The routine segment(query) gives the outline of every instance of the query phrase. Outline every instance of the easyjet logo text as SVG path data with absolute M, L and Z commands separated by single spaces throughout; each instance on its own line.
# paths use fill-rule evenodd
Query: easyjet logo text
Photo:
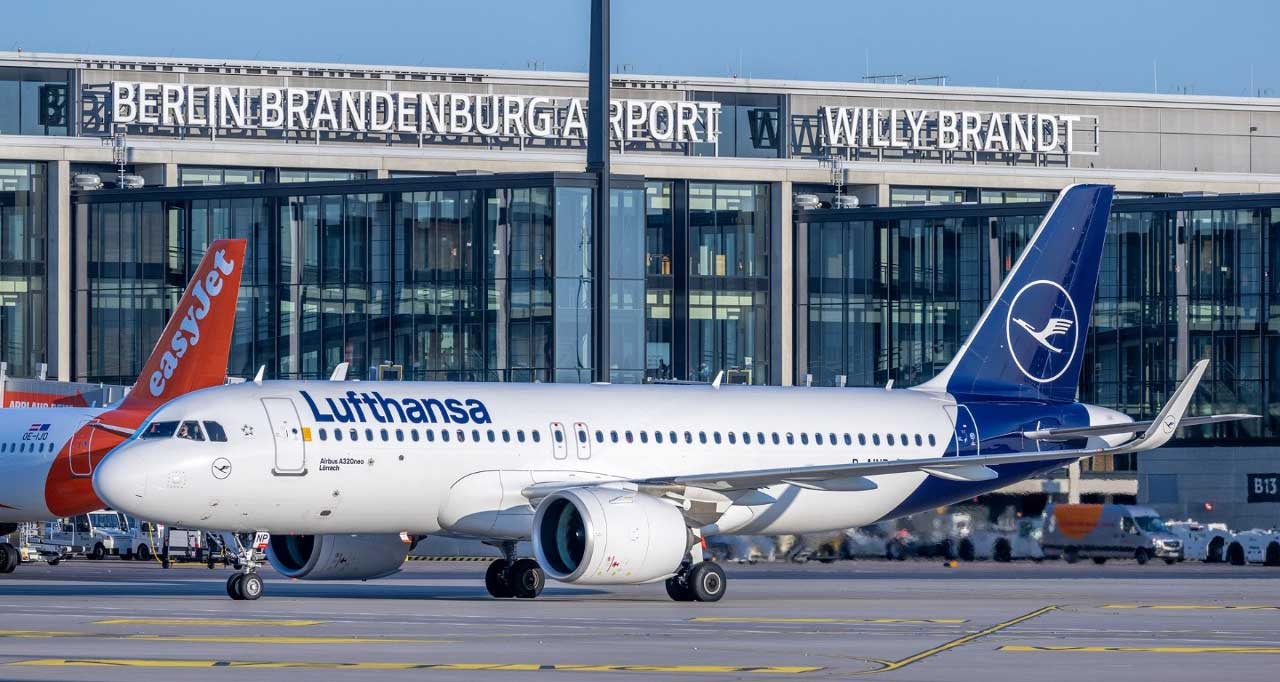
M 160 358 L 160 367 L 149 377 L 149 389 L 152 396 L 157 397 L 162 396 L 167 384 L 179 367 L 182 359 L 191 347 L 198 345 L 201 337 L 200 323 L 208 314 L 214 300 L 222 293 L 224 286 L 223 278 L 234 271 L 236 263 L 227 259 L 225 250 L 220 250 L 215 255 L 213 267 L 203 278 L 197 276 L 193 281 L 191 291 L 194 300 L 180 318 L 179 326 L 169 339 L 169 347 Z

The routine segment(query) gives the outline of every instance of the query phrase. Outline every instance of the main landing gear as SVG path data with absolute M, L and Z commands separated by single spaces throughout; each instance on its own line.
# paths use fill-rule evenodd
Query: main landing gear
M 265 549 L 269 539 L 269 534 L 264 532 L 255 533 L 253 544 L 247 548 L 237 534 L 228 534 L 234 539 L 236 550 L 235 566 L 238 570 L 229 577 L 226 583 L 227 594 L 234 600 L 256 600 L 262 596 L 264 583 L 257 570 L 265 558 Z
M 531 599 L 539 596 L 545 585 L 545 574 L 536 560 L 529 558 L 515 559 L 516 542 L 512 541 L 504 541 L 498 545 L 506 558 L 493 560 L 488 567 L 485 578 L 485 585 L 490 595 L 496 598 L 512 598 Z
M 727 580 L 723 569 L 715 562 L 703 561 L 696 563 L 685 563 L 675 575 L 667 579 L 665 584 L 668 595 L 675 601 L 684 602 L 717 602 L 724 596 Z

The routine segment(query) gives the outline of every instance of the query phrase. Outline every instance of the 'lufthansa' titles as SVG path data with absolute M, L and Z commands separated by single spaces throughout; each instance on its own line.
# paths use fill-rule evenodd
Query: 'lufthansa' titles
M 324 405 L 319 405 L 316 400 L 305 391 L 299 391 L 309 407 L 316 422 L 323 423 L 337 422 L 341 423 L 364 422 L 425 424 L 423 423 L 488 424 L 493 422 L 484 403 L 476 399 L 398 398 L 386 398 L 376 391 L 358 393 L 349 389 L 344 396 L 322 398 Z

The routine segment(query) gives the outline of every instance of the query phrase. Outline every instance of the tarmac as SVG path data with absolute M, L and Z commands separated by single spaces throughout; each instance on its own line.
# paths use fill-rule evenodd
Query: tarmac
M 396 576 L 375 581 L 325 583 L 288 581 L 267 570 L 265 596 L 257 602 L 232 602 L 224 593 L 227 570 L 184 564 L 165 571 L 156 564 L 107 560 L 24 565 L 0 579 L 0 680 L 227 680 L 242 682 L 295 679 L 396 681 L 403 680 L 785 680 L 877 678 L 888 680 L 1138 680 L 1273 679 L 1280 660 L 1280 569 L 1255 566 L 1134 564 L 978 563 L 947 567 L 939 561 L 844 561 L 835 563 L 728 565 L 728 595 L 716 604 L 674 603 L 660 585 L 592 588 L 550 583 L 540 600 L 495 600 L 486 596 L 480 562 L 411 562 Z

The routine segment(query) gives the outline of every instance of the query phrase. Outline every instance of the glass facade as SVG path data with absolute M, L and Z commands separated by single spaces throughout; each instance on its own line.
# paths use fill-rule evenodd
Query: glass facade
M 255 168 L 227 167 L 193 166 L 184 166 L 179 169 L 179 176 L 178 185 L 183 186 L 200 186 L 234 184 L 263 184 L 266 173 L 265 169 Z
M 46 360 L 46 341 L 47 281 L 46 277 L 47 209 L 48 200 L 45 164 L 36 163 L 18 163 L 0 162 L 0 361 L 8 362 L 8 374 L 15 376 L 35 376 L 38 364 Z
M 592 185 L 583 176 L 549 174 L 473 180 L 452 178 L 367 182 L 333 194 L 333 188 L 302 185 L 96 192 L 82 195 L 76 209 L 86 235 L 76 255 L 88 276 L 76 290 L 77 328 L 86 332 L 77 341 L 77 377 L 131 383 L 193 269 L 213 239 L 230 236 L 248 238 L 250 264 L 245 270 L 229 374 L 248 377 L 264 364 L 270 377 L 323 378 L 342 360 L 360 374 L 386 361 L 404 366 L 404 377 L 422 380 L 590 381 Z M 617 233 L 641 235 L 642 186 L 616 180 L 614 224 Z M 632 276 L 617 279 L 621 310 L 643 299 L 639 238 L 629 252 L 637 262 Z M 644 358 L 634 349 L 614 356 L 619 369 L 640 376 Z M 625 350 L 641 348 L 643 323 L 633 315 L 613 329 L 633 327 L 637 338 L 615 340 Z M 620 285 L 640 281 L 639 293 Z
M 648 378 L 708 381 L 724 370 L 726 383 L 766 384 L 777 379 L 770 374 L 770 185 L 761 183 L 709 183 L 689 181 L 650 181 L 646 186 L 644 265 L 647 280 L 645 373 Z
M 1213 360 L 1193 406 L 1194 413 L 1247 412 L 1264 415 L 1262 420 L 1185 429 L 1183 442 L 1273 442 L 1280 439 L 1280 288 L 1274 275 L 1280 271 L 1280 195 L 1117 200 L 1111 218 L 1091 327 L 1087 337 L 1079 399 L 1123 411 L 1137 419 L 1152 418 L 1194 360 Z M 1046 203 L 806 212 L 796 225 L 797 384 L 810 374 L 815 385 L 835 385 L 843 375 L 850 386 L 915 385 L 936 374 L 949 362 L 991 296 L 993 285 L 1008 272 L 1050 205 Z M 1101 467 L 1131 468 L 1131 459 L 1097 463 Z
M 70 123 L 70 71 L 59 69 L 0 67 L 0 134 L 17 135 L 67 135 Z

